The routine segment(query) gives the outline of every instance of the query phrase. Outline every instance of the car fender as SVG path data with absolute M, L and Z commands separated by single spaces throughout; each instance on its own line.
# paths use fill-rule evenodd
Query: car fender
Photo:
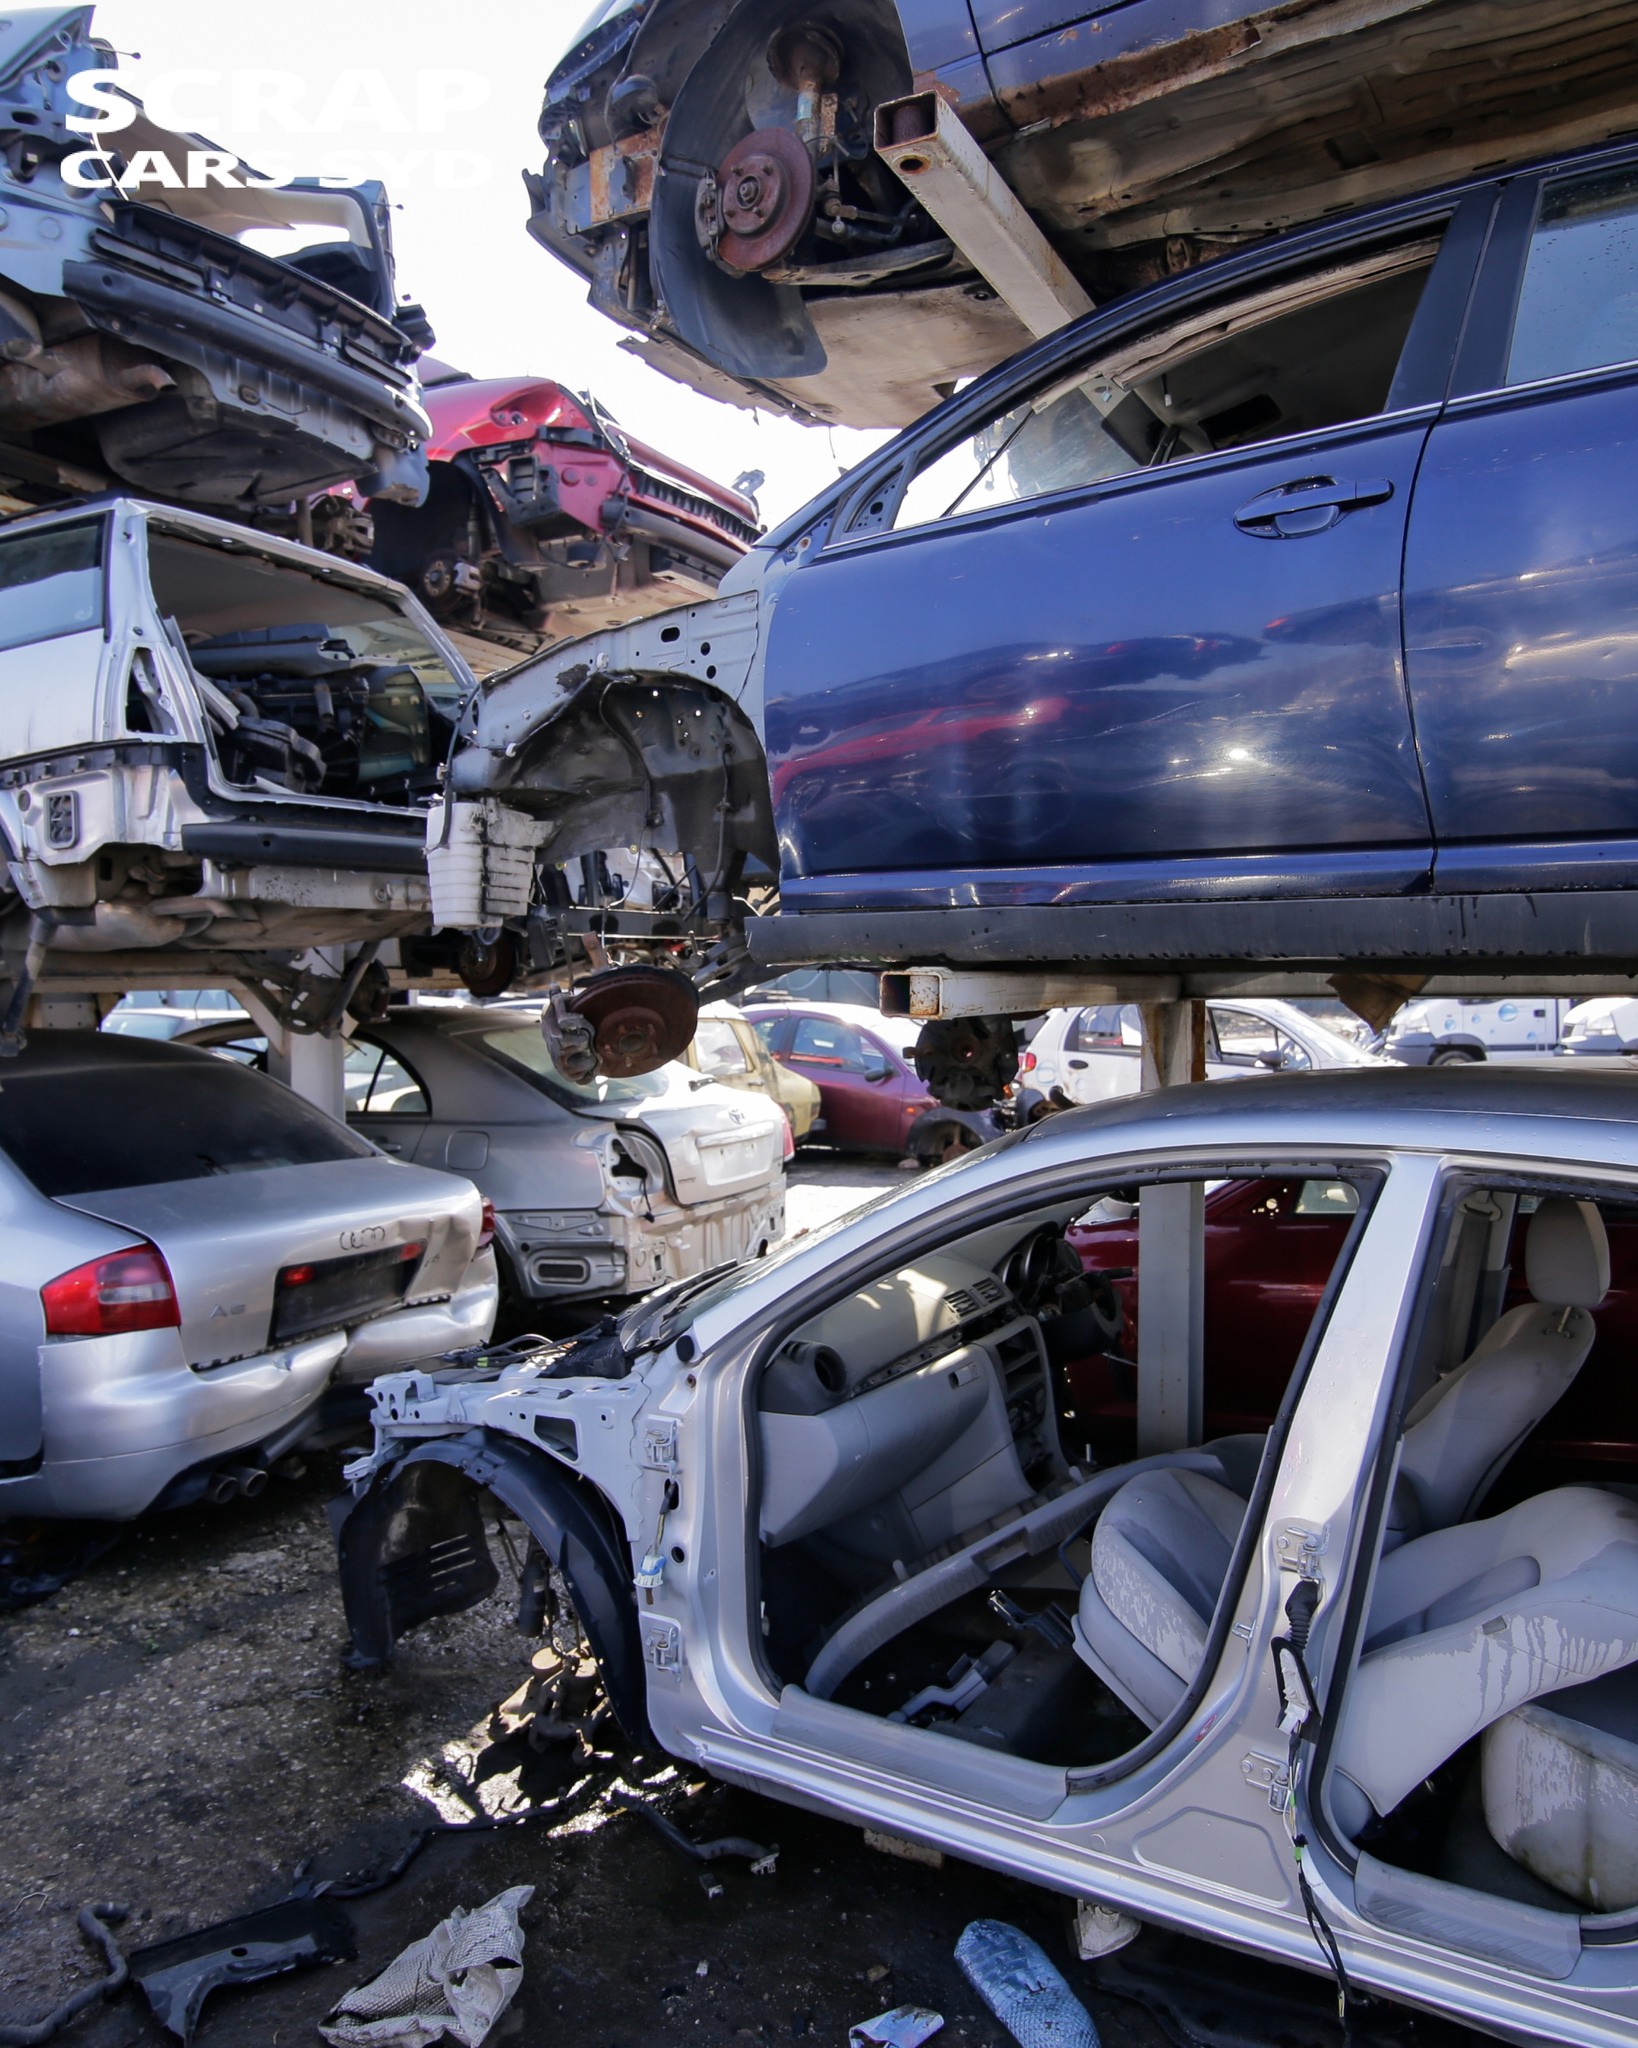
M 633 1571 L 615 1513 L 597 1489 L 527 1445 L 475 1428 L 459 1435 L 416 1442 L 375 1470 L 358 1494 L 333 1503 L 331 1514 L 353 1668 L 377 1671 L 385 1666 L 399 1637 L 433 1615 L 465 1611 L 492 1592 L 499 1580 L 483 1529 L 479 1492 L 484 1489 L 522 1521 L 567 1584 L 621 1729 L 634 1745 L 649 1739 Z

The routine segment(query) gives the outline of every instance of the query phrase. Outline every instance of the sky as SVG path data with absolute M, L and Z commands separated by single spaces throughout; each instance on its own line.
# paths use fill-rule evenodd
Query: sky
M 351 152 L 366 159 L 355 171 L 384 178 L 391 196 L 400 293 L 423 303 L 438 335 L 435 355 L 480 377 L 536 373 L 593 393 L 630 431 L 706 474 L 730 483 L 744 470 L 766 472 L 759 504 L 769 524 L 793 511 L 886 436 L 806 426 L 710 401 L 664 378 L 620 349 L 622 330 L 586 305 L 583 282 L 529 237 L 522 171 L 540 168 L 543 154 L 536 130 L 545 78 L 591 11 L 591 0 L 466 0 L 458 7 L 415 0 L 108 0 L 96 7 L 92 31 L 121 52 L 120 76 L 161 119 L 222 144 L 259 168 L 321 173 Z

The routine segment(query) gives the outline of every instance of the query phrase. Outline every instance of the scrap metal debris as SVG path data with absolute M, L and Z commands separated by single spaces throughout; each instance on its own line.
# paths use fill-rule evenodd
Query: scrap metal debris
M 184 2043 L 191 2043 L 207 1997 L 217 1988 L 251 1983 L 298 1969 L 355 1958 L 356 1950 L 352 1924 L 340 1907 L 323 1898 L 288 1901 L 133 1952 L 129 1959 L 130 1974 L 147 1998 L 157 2020 Z
M 611 1802 L 642 1817 L 673 1847 L 695 1861 L 710 1862 L 729 1857 L 743 1858 L 750 1863 L 752 1875 L 769 1875 L 774 1871 L 779 1851 L 777 1844 L 767 1847 L 746 1838 L 726 1836 L 703 1842 L 695 1842 L 660 1812 L 656 1806 L 632 1793 L 615 1788 L 606 1795 Z
M 47 2042 L 89 2006 L 112 1995 L 128 1981 L 129 1968 L 112 1929 L 127 1917 L 128 1907 L 107 1902 L 84 1906 L 77 1916 L 77 1925 L 87 1941 L 101 1948 L 108 1964 L 105 1976 L 81 1988 L 40 2021 L 24 2024 L 0 2023 L 0 2048 L 35 2048 Z
M 903 2004 L 849 2029 L 849 2048 L 919 2048 L 945 2025 L 943 2016 L 934 2010 Z
M 1100 2048 L 1100 2038 L 1092 2018 L 1038 1944 L 1011 1924 L 993 1920 L 976 1920 L 965 1929 L 955 1949 L 957 1964 L 994 2016 L 1023 2048 Z
M 318 2029 L 335 2048 L 428 2048 L 448 2035 L 465 2048 L 479 2048 L 514 1998 L 522 1980 L 523 1931 L 517 1916 L 534 1894 L 532 1885 L 508 1888 L 469 1914 L 459 1906 L 426 1936 L 408 1946 L 376 1979 L 347 1993 Z

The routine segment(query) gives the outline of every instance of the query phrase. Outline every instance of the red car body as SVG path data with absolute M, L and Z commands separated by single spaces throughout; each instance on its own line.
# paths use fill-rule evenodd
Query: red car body
M 517 654 L 713 593 L 721 578 L 760 532 L 754 500 L 698 474 L 624 432 L 593 400 L 540 377 L 474 380 L 427 359 L 422 365 L 424 403 L 432 423 L 429 497 L 420 508 L 371 504 L 371 565 L 409 585 L 445 628 Z M 509 656 L 479 657 L 479 667 L 492 670 Z
M 871 1029 L 870 1014 L 847 1006 L 746 1005 L 745 1013 L 778 1061 L 817 1084 L 821 1095 L 821 1124 L 812 1135 L 833 1146 L 852 1151 L 905 1154 L 911 1127 L 925 1111 L 937 1105 L 888 1031 Z
M 1267 1180 L 1228 1182 L 1205 1197 L 1205 1436 L 1266 1429 L 1272 1421 L 1353 1218 L 1346 1214 L 1298 1214 L 1302 1180 Z M 1638 1458 L 1638 1390 L 1631 1365 L 1638 1339 L 1638 1212 L 1615 1212 L 1603 1207 L 1611 1257 L 1611 1288 L 1595 1316 L 1594 1347 L 1575 1381 L 1523 1448 L 1530 1491 Z M 1094 1356 L 1070 1362 L 1065 1374 L 1071 1436 L 1078 1446 L 1082 1433 L 1106 1462 L 1135 1437 L 1135 1361 L 1138 1336 L 1138 1224 L 1132 1220 L 1072 1226 L 1067 1235 L 1086 1271 L 1111 1273 L 1126 1315 L 1120 1359 Z M 1532 1299 L 1523 1283 L 1522 1218 L 1516 1221 L 1507 1309 Z

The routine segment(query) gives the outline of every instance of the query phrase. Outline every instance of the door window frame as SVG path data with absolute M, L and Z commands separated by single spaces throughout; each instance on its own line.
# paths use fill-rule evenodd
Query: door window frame
M 1506 383 L 1507 364 L 1522 287 L 1544 193 L 1550 184 L 1630 166 L 1638 171 L 1638 151 L 1629 143 L 1557 161 L 1500 183 L 1498 202 L 1471 299 L 1471 309 L 1463 332 L 1450 387 L 1451 404 L 1482 398 L 1521 402 L 1538 393 L 1551 393 L 1604 380 L 1623 381 L 1638 376 L 1638 361 L 1631 359 L 1514 384 Z
M 1305 1819 L 1319 1848 L 1352 1879 L 1362 1850 L 1334 1819 L 1329 1798 L 1336 1741 L 1350 1682 L 1361 1659 L 1398 1465 L 1397 1451 L 1412 1403 L 1413 1379 L 1436 1304 L 1441 1265 L 1463 1200 L 1478 1192 L 1501 1191 L 1595 1201 L 1610 1200 L 1638 1188 L 1638 1171 L 1611 1163 L 1559 1162 L 1502 1155 L 1490 1160 L 1451 1157 L 1441 1165 L 1434 1193 L 1432 1226 L 1426 1234 L 1420 1265 L 1409 1282 L 1412 1304 L 1398 1358 L 1390 1364 L 1383 1412 L 1379 1415 L 1363 1484 L 1359 1491 L 1348 1545 L 1353 1562 L 1313 1674 L 1321 1698 L 1315 1741 L 1301 1791 Z M 1570 1902 L 1564 1912 L 1583 1926 L 1584 1945 L 1629 1944 L 1638 1928 L 1638 1906 L 1603 1915 L 1579 1911 Z M 1456 1889 L 1476 1898 L 1486 1894 L 1453 1880 Z M 1591 1921 L 1591 1942 L 1584 1940 Z
M 1292 1158 L 1275 1160 L 1252 1143 L 1159 1154 L 1142 1145 L 1129 1155 L 1079 1161 L 977 1188 L 969 1198 L 857 1247 L 747 1319 L 730 1341 L 732 1357 L 725 1371 L 712 1377 L 720 1414 L 737 1409 L 742 1540 L 745 1547 L 745 1640 L 724 1645 L 737 1663 L 743 1658 L 769 1702 L 777 1705 L 783 1682 L 768 1663 L 752 1620 L 761 1596 L 761 1467 L 754 1416 L 760 1378 L 779 1347 L 803 1325 L 887 1273 L 937 1253 L 968 1233 L 1027 1216 L 1065 1200 L 1091 1202 L 1126 1185 L 1270 1177 L 1341 1180 L 1357 1188 L 1358 1198 L 1267 1435 L 1265 1447 L 1212 1618 L 1199 1668 L 1172 1712 L 1131 1749 L 1104 1764 L 1031 1767 L 1062 1778 L 1067 1798 L 1121 1784 L 1171 1752 L 1221 1668 L 1245 1586 L 1262 1543 L 1271 1502 L 1287 1457 L 1291 1425 L 1342 1292 L 1402 1156 L 1381 1148 L 1291 1147 Z
M 1495 197 L 1495 184 L 1419 198 L 1345 226 L 1334 226 L 1219 264 L 1076 321 L 961 393 L 886 449 L 862 482 L 837 502 L 818 557 L 826 561 L 869 544 L 896 544 L 1038 512 L 1258 458 L 1287 445 L 1306 450 L 1356 435 L 1365 427 L 1436 410 L 1444 400 Z M 1384 410 L 1324 428 L 1184 457 L 998 506 L 960 511 L 904 529 L 892 528 L 900 503 L 919 470 L 1010 409 L 1050 390 L 1078 366 L 1150 329 L 1164 327 L 1213 302 L 1243 297 L 1335 259 L 1365 258 L 1373 248 L 1414 239 L 1419 232 L 1443 237 L 1403 346 Z

